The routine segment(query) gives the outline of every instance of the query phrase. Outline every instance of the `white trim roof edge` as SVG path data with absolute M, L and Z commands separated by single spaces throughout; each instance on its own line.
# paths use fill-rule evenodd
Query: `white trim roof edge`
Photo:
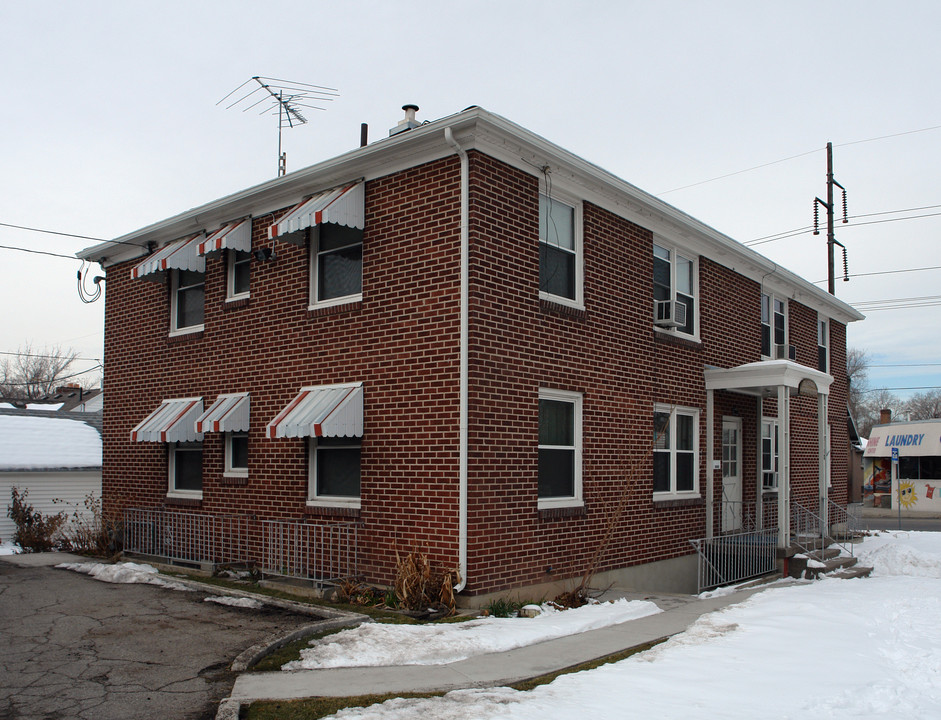
M 141 257 L 148 241 L 166 242 L 245 215 L 248 207 L 268 207 L 267 212 L 297 204 L 305 195 L 359 178 L 371 179 L 395 171 L 395 166 L 409 167 L 432 157 L 443 157 L 453 153 L 440 131 L 449 126 L 454 133 L 467 130 L 457 138 L 466 149 L 490 150 L 485 138 L 477 138 L 488 126 L 505 140 L 512 140 L 576 175 L 591 179 L 667 221 L 690 231 L 709 247 L 756 267 L 770 285 L 772 275 L 795 291 L 797 301 L 809 300 L 808 306 L 844 323 L 865 319 L 861 313 L 829 293 L 699 220 L 615 175 L 505 118 L 473 105 L 465 110 L 347 152 L 281 177 L 270 180 L 189 210 L 114 239 L 79 251 L 76 257 L 108 264 Z M 523 158 L 509 158 L 499 157 L 533 174 L 539 167 L 529 167 Z M 703 253 L 708 258 L 720 264 L 725 264 L 716 257 Z M 128 249 L 120 247 L 127 244 L 141 248 Z M 745 276 L 743 269 L 731 268 Z

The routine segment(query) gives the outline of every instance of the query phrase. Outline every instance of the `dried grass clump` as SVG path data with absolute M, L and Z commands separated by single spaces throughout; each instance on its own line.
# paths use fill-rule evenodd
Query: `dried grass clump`
M 444 572 L 433 571 L 426 555 L 418 548 L 403 556 L 396 551 L 396 575 L 394 585 L 394 592 L 400 607 L 413 612 L 442 611 L 448 616 L 454 614 L 456 603 L 454 592 L 454 587 L 459 580 L 459 573 L 455 570 Z

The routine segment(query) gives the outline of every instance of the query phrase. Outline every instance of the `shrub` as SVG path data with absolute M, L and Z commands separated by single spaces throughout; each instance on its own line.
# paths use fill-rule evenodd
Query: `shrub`
M 84 510 L 75 506 L 71 515 L 71 521 L 63 533 L 73 550 L 78 553 L 104 556 L 109 555 L 116 549 L 113 545 L 116 538 L 120 536 L 121 522 L 121 513 L 105 513 L 103 509 L 102 498 L 90 492 L 83 501 Z
M 24 489 L 21 494 L 17 487 L 11 487 L 11 504 L 7 509 L 7 514 L 14 522 L 17 528 L 13 538 L 14 542 L 19 545 L 23 552 L 43 552 L 68 547 L 68 541 L 59 533 L 67 520 L 67 515 L 63 512 L 52 515 L 43 516 L 39 511 L 35 511 L 27 499 L 28 495 L 28 489 Z
M 430 609 L 441 611 L 448 615 L 454 614 L 456 603 L 453 590 L 459 576 L 456 570 L 449 572 L 436 572 L 432 570 L 429 560 L 421 550 L 416 549 L 404 556 L 396 554 L 396 574 L 394 586 L 395 595 L 400 607 L 415 612 L 424 612 Z

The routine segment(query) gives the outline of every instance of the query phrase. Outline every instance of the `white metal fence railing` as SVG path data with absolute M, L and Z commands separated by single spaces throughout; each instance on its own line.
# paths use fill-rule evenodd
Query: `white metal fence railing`
M 353 523 L 317 524 L 293 521 L 261 520 L 262 550 L 260 568 L 264 573 L 289 577 L 313 579 L 327 583 L 358 574 L 358 525 Z
M 358 541 L 359 524 L 355 523 L 322 523 L 299 521 L 258 520 L 243 516 L 232 516 L 170 511 L 160 508 L 149 509 L 127 508 L 124 512 L 124 549 L 127 553 L 152 556 L 174 562 L 217 565 L 226 564 L 253 565 L 266 574 L 306 579 L 329 583 L 359 574 Z
M 750 531 L 694 540 L 689 540 L 698 553 L 697 583 L 699 592 L 761 576 L 776 571 L 777 528 L 771 527 L 766 529 Z
M 167 511 L 162 509 L 129 508 L 124 510 L 124 550 L 128 552 L 165 558 L 172 561 L 219 564 L 244 562 L 247 534 L 247 520 L 243 517 Z

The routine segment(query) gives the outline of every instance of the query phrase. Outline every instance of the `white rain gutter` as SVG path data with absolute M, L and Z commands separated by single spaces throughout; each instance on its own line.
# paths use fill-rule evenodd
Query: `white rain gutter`
M 460 215 L 460 273 L 461 277 L 460 297 L 459 422 L 459 567 L 460 579 L 454 590 L 457 594 L 465 588 L 467 580 L 468 510 L 468 406 L 469 302 L 469 169 L 467 152 L 455 141 L 450 127 L 445 127 L 444 132 L 445 141 L 455 150 L 460 159 L 461 202 Z

